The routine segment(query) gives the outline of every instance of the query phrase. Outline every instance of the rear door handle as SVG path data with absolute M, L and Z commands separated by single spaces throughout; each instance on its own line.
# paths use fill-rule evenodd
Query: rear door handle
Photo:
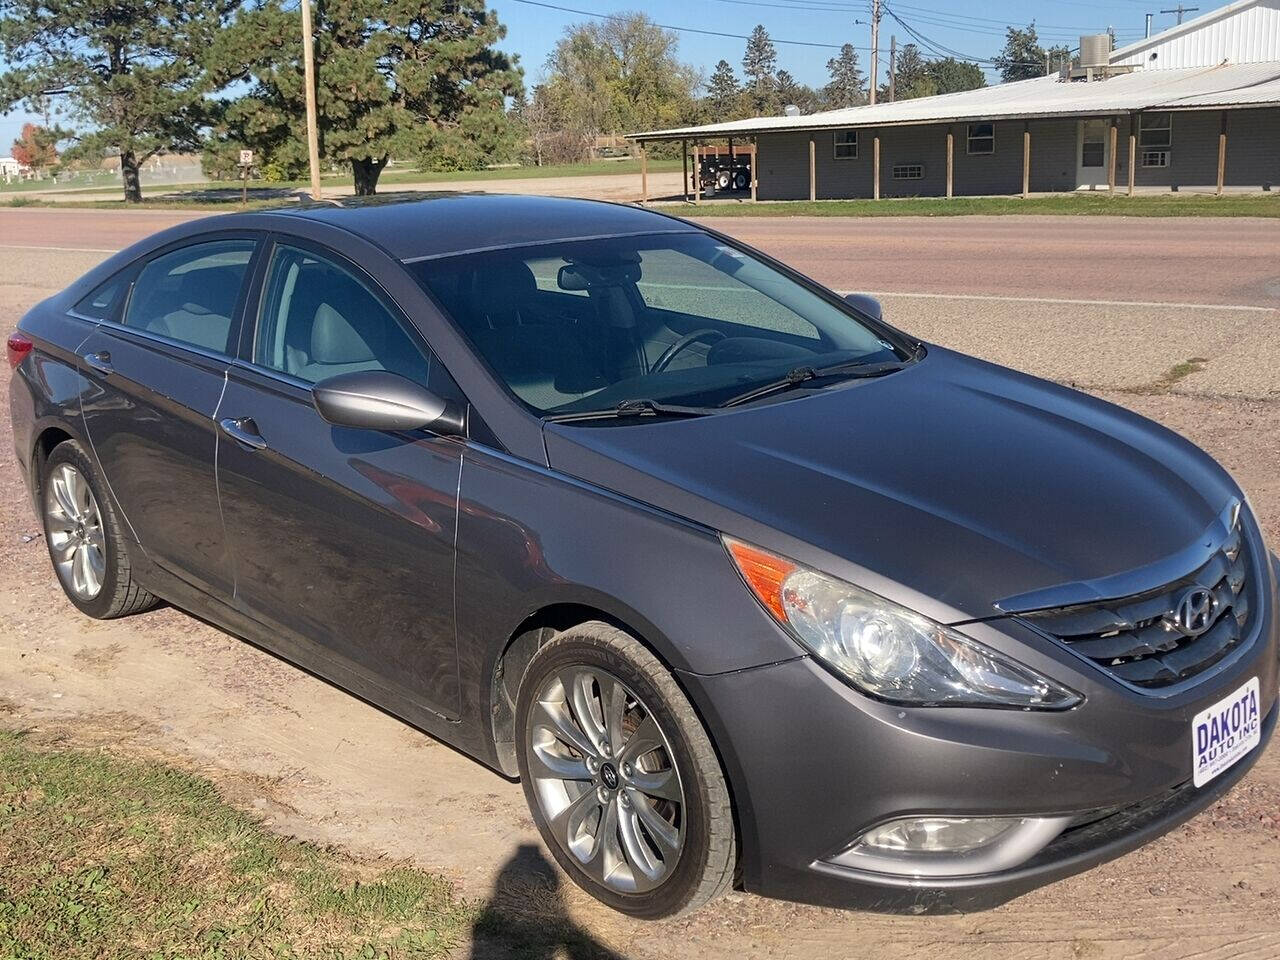
M 111 363 L 111 357 L 109 352 L 105 351 L 87 353 L 83 358 L 84 362 L 91 368 L 104 375 L 109 375 L 113 373 L 114 369 Z
M 223 433 L 244 447 L 251 450 L 260 450 L 267 447 L 267 442 L 260 434 L 256 425 L 252 418 L 225 418 L 219 421 L 219 427 Z

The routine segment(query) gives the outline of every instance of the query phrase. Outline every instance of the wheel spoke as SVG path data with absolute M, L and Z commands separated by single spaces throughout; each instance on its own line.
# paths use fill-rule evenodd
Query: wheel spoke
M 642 835 L 634 804 L 631 808 L 622 810 L 619 820 L 619 831 L 628 864 L 651 882 L 657 880 L 661 873 L 662 865 Z
M 72 559 L 77 544 L 69 531 L 61 530 L 59 531 L 50 531 L 49 540 L 52 555 L 56 563 L 66 563 Z
M 51 479 L 51 487 L 57 509 L 62 518 L 74 521 L 79 519 L 80 514 L 69 484 L 71 469 L 63 465 Z
M 580 729 L 589 738 L 593 748 L 591 752 L 597 756 L 605 754 L 606 739 L 603 721 L 597 706 L 596 699 L 590 690 L 595 676 L 584 670 L 567 670 L 562 672 L 559 678 L 568 702 L 572 707 Z
M 81 594 L 86 596 L 90 594 L 91 572 L 89 568 L 88 552 L 82 543 L 75 549 L 72 565 L 74 587 Z
M 589 788 L 563 808 L 550 822 L 551 828 L 567 849 L 575 851 L 575 855 L 582 859 L 576 852 L 579 846 L 576 842 L 576 835 L 585 817 L 600 805 L 594 789 Z
M 668 768 L 657 772 L 650 772 L 635 770 L 629 780 L 630 786 L 641 793 L 653 798 L 668 800 L 679 803 L 684 801 L 678 778 L 674 769 Z
M 584 760 L 558 755 L 548 746 L 536 744 L 528 754 L 531 771 L 534 777 L 578 781 L 589 781 L 593 778 Z
M 535 713 L 534 722 L 535 726 L 547 729 L 558 739 L 577 750 L 585 756 L 597 756 L 596 747 L 579 728 L 569 713 L 567 706 L 561 702 L 538 701 L 534 706 Z
M 618 806 L 617 799 L 613 798 L 603 806 L 600 820 L 590 848 L 583 862 L 585 870 L 601 883 L 607 883 L 610 876 L 621 863 L 625 862 L 618 839 Z
M 87 521 L 93 508 L 93 500 L 91 491 L 82 474 L 75 470 L 71 470 L 68 482 L 68 489 L 72 499 L 78 511 L 77 515 L 78 519 Z
M 632 792 L 632 807 L 636 812 L 639 820 L 663 856 L 664 861 L 670 861 L 679 850 L 680 838 L 678 830 L 657 812 L 645 797 L 637 795 Z
M 105 562 L 102 554 L 90 544 L 84 543 L 81 548 L 86 557 L 86 568 L 88 575 L 86 581 L 86 588 L 90 594 L 96 595 L 100 589 L 105 572 Z
M 664 742 L 661 732 L 651 715 L 647 715 L 627 741 L 619 758 L 621 762 L 635 763 L 638 759 L 646 754 L 663 746 Z
M 619 756 L 622 750 L 626 739 L 624 727 L 624 718 L 628 696 L 625 686 L 615 679 L 601 680 L 602 699 L 604 708 L 604 728 L 614 756 Z

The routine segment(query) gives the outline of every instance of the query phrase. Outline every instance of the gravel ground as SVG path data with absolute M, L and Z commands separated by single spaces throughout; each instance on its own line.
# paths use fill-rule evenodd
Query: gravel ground
M 0 723 L 113 750 L 158 757 L 213 777 L 234 801 L 257 811 L 277 829 L 367 856 L 407 858 L 452 877 L 467 896 L 500 898 L 536 917 L 567 916 L 599 941 L 630 958 L 776 957 L 781 958 L 997 958 L 1007 960 L 1250 958 L 1272 960 L 1280 955 L 1280 755 L 1272 750 L 1231 795 L 1183 828 L 1129 856 L 982 914 L 959 917 L 900 918 L 814 909 L 737 894 L 691 918 L 643 926 L 621 918 L 567 887 L 559 893 L 517 871 L 503 870 L 522 845 L 538 843 L 518 787 L 396 720 L 237 639 L 170 608 L 108 624 L 80 618 L 58 592 L 42 541 L 22 542 L 37 529 L 14 465 L 5 404 L 0 407 Z M 886 296 L 887 313 L 896 324 L 942 343 L 1082 387 L 1180 430 L 1221 459 L 1250 493 L 1273 544 L 1280 540 L 1280 374 L 1271 312 L 1035 303 Z M 88 252 L 8 250 L 0 280 L 0 317 L 14 318 L 102 257 Z M 1196 356 L 1209 358 L 1203 370 L 1169 385 L 1160 379 L 1175 365 Z M 999 263 L 978 281 L 1000 290 Z

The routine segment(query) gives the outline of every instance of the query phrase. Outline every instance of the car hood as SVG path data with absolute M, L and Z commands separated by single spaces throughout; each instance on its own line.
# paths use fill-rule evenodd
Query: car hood
M 1148 420 L 1083 394 L 933 346 L 922 360 L 897 373 L 875 379 L 847 381 L 820 391 L 701 418 L 547 425 L 545 439 L 550 467 L 614 492 L 823 568 L 948 623 L 996 615 L 1001 601 L 1028 593 L 1151 569 L 1196 545 L 1238 491 L 1227 473 L 1189 442 Z

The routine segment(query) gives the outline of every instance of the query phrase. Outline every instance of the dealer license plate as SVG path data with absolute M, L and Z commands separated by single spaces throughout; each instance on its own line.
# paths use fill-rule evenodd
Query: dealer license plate
M 1261 742 L 1260 685 L 1256 676 L 1227 697 L 1196 715 L 1192 724 L 1193 781 L 1196 788 L 1204 785 L 1231 767 Z

